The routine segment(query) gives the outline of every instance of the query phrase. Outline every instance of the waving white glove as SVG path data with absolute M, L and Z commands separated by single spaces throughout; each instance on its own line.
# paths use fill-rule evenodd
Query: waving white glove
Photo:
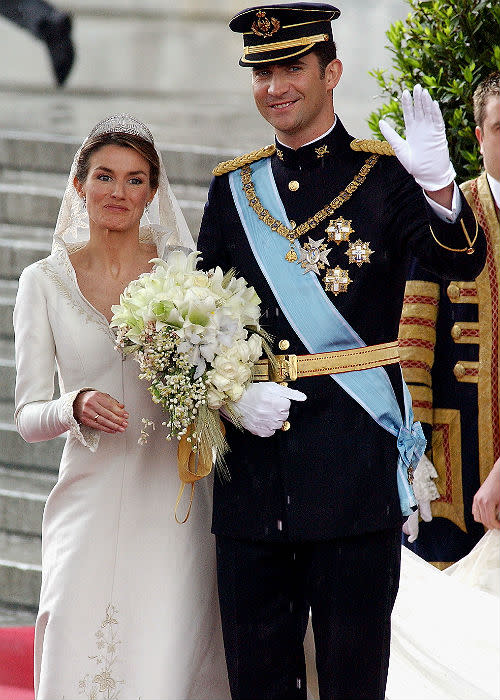
M 423 189 L 429 191 L 436 191 L 444 188 L 455 179 L 456 174 L 449 157 L 445 126 L 438 103 L 431 98 L 427 90 L 416 84 L 413 91 L 413 98 L 408 90 L 404 90 L 401 101 L 405 125 L 406 140 L 402 139 L 390 125 L 384 120 L 379 120 L 379 127 L 385 139 L 389 142 L 402 165 Z
M 408 537 L 408 541 L 411 543 L 417 539 L 419 530 L 419 514 L 423 521 L 428 522 L 432 520 L 432 514 L 430 504 L 431 500 L 439 499 L 440 495 L 434 481 L 438 476 L 434 466 L 424 453 L 421 458 L 415 470 L 414 477 L 413 487 L 418 506 L 417 510 L 410 515 L 403 525 L 403 531 Z
M 235 402 L 234 409 L 238 416 L 242 426 L 251 433 L 260 437 L 269 437 L 282 427 L 283 423 L 288 417 L 291 400 L 303 401 L 307 398 L 305 394 L 273 382 L 252 383 L 239 401 Z M 221 412 L 230 418 L 222 407 Z

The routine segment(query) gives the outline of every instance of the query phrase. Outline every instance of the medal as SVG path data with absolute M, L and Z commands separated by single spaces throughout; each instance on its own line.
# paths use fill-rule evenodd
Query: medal
M 349 247 L 346 253 L 349 256 L 349 264 L 356 263 L 360 268 L 363 263 L 370 263 L 369 257 L 373 252 L 369 246 L 369 242 L 363 242 L 359 239 L 354 243 L 349 243 Z
M 348 271 L 336 266 L 334 269 L 328 268 L 325 274 L 324 278 L 325 290 L 330 292 L 337 296 L 339 293 L 347 291 L 347 287 L 352 281 L 349 277 Z
M 316 273 L 319 277 L 320 273 L 320 269 L 324 269 L 329 264 L 327 257 L 331 250 L 327 248 L 322 239 L 315 241 L 309 237 L 308 240 L 309 242 L 300 247 L 301 256 L 298 262 L 304 270 L 304 274 L 311 271 Z
M 342 216 L 334 220 L 330 220 L 328 227 L 324 230 L 328 235 L 328 241 L 333 241 L 339 245 L 342 241 L 348 241 L 351 233 L 355 233 L 351 225 L 352 220 L 345 220 Z

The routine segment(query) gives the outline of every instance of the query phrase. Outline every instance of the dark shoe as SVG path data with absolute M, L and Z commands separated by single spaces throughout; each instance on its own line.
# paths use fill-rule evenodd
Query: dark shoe
M 70 15 L 60 15 L 57 19 L 53 21 L 46 20 L 41 28 L 41 32 L 43 39 L 46 43 L 48 48 L 56 80 L 59 86 L 62 86 L 66 80 L 72 68 L 75 54 L 71 36 L 72 23 Z

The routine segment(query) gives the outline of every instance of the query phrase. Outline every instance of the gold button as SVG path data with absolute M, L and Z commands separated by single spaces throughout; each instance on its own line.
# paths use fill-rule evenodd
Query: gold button
M 455 323 L 452 328 L 451 331 L 452 338 L 456 340 L 461 338 L 462 334 L 462 330 L 461 326 L 457 323 Z
M 465 374 L 466 372 L 465 368 L 461 363 L 457 363 L 455 366 L 453 371 L 456 378 L 458 379 L 462 378 Z
M 293 180 L 289 182 L 288 186 L 290 191 L 294 192 L 298 190 L 299 188 L 299 182 L 294 180 Z
M 289 341 L 284 339 L 282 340 L 280 340 L 278 345 L 279 349 L 285 351 L 289 349 L 290 345 Z
M 291 426 L 290 422 L 285 420 L 282 426 L 281 430 L 285 432 L 289 430 Z
M 451 299 L 455 299 L 459 298 L 460 294 L 460 290 L 459 286 L 455 283 L 450 283 L 448 286 L 447 291 L 448 297 Z

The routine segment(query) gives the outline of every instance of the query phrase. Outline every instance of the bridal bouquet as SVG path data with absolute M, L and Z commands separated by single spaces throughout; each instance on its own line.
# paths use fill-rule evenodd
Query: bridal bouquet
M 262 354 L 265 333 L 259 326 L 260 300 L 254 289 L 232 271 L 224 275 L 219 267 L 207 273 L 196 269 L 199 254 L 195 252 L 172 251 L 166 261 L 154 259 L 155 268 L 130 283 L 121 295 L 120 304 L 112 306 L 113 315 L 111 326 L 117 328 L 117 345 L 123 353 L 132 353 L 140 366 L 140 378 L 147 380 L 153 401 L 161 406 L 166 416 L 167 439 L 174 437 L 188 445 L 190 454 L 197 453 L 212 464 L 213 455 L 219 468 L 224 468 L 223 456 L 227 448 L 218 412 L 222 406 L 232 415 L 231 405 L 240 399 L 251 379 L 253 366 Z M 151 421 L 144 419 L 140 442 L 146 442 Z

